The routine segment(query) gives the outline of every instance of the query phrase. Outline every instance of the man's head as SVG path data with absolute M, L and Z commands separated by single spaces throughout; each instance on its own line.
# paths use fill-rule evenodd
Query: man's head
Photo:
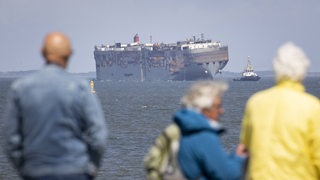
M 64 68 L 66 68 L 68 61 L 69 58 L 72 53 L 71 44 L 68 38 L 63 34 L 59 32 L 52 32 L 54 33 L 49 33 L 45 38 L 42 49 L 42 53 L 48 64 L 53 63 L 51 64 L 56 64 Z
M 290 42 L 288 42 L 280 47 L 277 52 L 276 56 L 273 61 L 273 65 L 277 81 L 284 80 L 302 81 L 306 75 L 307 69 L 309 65 L 309 61 L 307 57 L 305 55 L 302 49 L 301 49 L 294 44 Z
M 226 84 L 222 82 L 204 81 L 205 82 L 199 82 L 192 85 L 190 89 L 189 89 L 184 97 L 182 97 L 181 102 L 183 107 L 193 109 L 202 113 L 209 118 L 214 120 L 219 121 L 220 115 L 221 115 L 225 112 L 221 106 L 222 102 L 222 98 L 221 98 L 223 94 L 227 89 L 228 88 L 227 84 Z

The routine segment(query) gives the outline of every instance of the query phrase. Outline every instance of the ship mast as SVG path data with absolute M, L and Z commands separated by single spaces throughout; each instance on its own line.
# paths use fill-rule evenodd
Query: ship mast
M 252 71 L 253 69 L 252 64 L 251 66 L 250 56 L 248 56 L 248 63 L 246 69 L 248 71 Z

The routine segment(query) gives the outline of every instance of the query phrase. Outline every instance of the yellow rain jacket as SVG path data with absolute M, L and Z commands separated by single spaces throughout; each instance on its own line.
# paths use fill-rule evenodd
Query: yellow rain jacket
M 282 80 L 271 88 L 257 93 L 250 98 L 247 103 L 244 115 L 240 140 L 248 149 L 250 155 L 249 160 L 249 164 L 247 168 L 247 179 L 253 179 L 262 180 L 266 179 L 279 180 L 307 180 L 320 179 L 320 103 L 318 98 L 304 92 L 304 86 L 300 83 L 286 80 Z

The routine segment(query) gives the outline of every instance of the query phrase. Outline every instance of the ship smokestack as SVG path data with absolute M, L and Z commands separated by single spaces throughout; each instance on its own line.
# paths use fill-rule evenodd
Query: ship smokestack
M 134 43 L 139 43 L 140 42 L 138 34 L 136 34 L 133 39 Z

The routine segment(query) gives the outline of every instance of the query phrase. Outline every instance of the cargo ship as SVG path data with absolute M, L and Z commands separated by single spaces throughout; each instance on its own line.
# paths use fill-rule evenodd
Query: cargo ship
M 187 81 L 211 79 L 225 67 L 229 61 L 228 46 L 220 44 L 222 42 L 204 39 L 202 33 L 201 39 L 194 36 L 193 38 L 182 41 L 178 41 L 175 43 L 140 43 L 138 34 L 136 34 L 133 39 L 133 43 L 116 43 L 113 45 L 105 45 L 95 46 L 94 51 L 94 57 L 96 64 L 96 76 L 97 80 L 116 81 L 160 81 L 164 80 L 181 81 Z

